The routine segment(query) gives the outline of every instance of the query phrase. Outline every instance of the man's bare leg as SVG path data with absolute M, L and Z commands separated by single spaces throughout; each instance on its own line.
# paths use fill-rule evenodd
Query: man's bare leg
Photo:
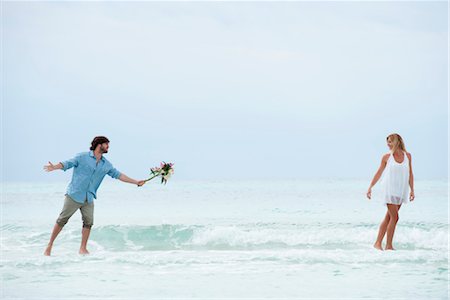
M 54 226 L 50 240 L 45 251 L 44 250 L 44 254 L 45 256 L 49 256 L 51 255 L 51 251 L 52 249 L 53 243 L 56 238 L 61 231 L 63 227 L 62 227 L 56 223 Z
M 89 253 L 87 249 L 87 243 L 90 233 L 91 229 L 86 227 L 83 227 L 82 232 L 82 239 L 80 248 L 79 253 L 84 255 Z

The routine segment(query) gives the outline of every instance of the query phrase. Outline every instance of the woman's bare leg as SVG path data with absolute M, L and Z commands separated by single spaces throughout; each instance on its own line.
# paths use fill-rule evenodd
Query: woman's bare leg
M 387 211 L 385 217 L 380 225 L 378 234 L 377 239 L 373 247 L 379 250 L 383 250 L 382 247 L 382 241 L 386 233 L 387 227 L 389 223 L 390 219 L 389 211 L 388 213 Z
M 398 212 L 401 206 L 402 205 L 388 204 L 387 203 L 388 208 L 388 212 L 390 216 L 390 219 L 387 228 L 387 237 L 386 250 L 395 250 L 393 247 L 392 243 L 395 230 L 397 223 L 399 219 Z

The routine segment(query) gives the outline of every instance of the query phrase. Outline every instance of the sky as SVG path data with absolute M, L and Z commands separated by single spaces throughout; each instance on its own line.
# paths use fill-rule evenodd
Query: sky
M 404 138 L 407 150 L 412 154 L 413 169 L 416 179 L 448 179 L 448 11 L 446 2 L 351 2 L 18 2 L 2 2 L 2 182 L 50 182 L 70 179 L 70 172 L 45 173 L 42 168 L 49 161 L 57 163 L 89 149 L 91 140 L 98 135 L 107 136 L 111 142 L 107 157 L 118 170 L 135 179 L 148 178 L 150 168 L 163 161 L 175 163 L 175 178 L 188 180 L 345 178 L 370 180 L 378 168 L 383 154 L 387 153 L 386 135 L 396 132 Z

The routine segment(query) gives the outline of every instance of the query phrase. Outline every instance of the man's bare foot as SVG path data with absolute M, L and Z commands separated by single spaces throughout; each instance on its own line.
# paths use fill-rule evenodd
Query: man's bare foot
M 44 252 L 45 257 L 46 256 L 50 256 L 51 254 L 52 246 L 50 245 L 49 244 Z
M 84 255 L 89 255 L 89 251 L 85 248 L 83 249 L 81 249 L 79 250 L 79 254 Z
M 383 250 L 381 244 L 377 243 L 375 243 L 373 247 L 378 250 L 382 250 L 381 251 Z
M 386 246 L 385 250 L 395 250 L 391 245 L 390 247 Z

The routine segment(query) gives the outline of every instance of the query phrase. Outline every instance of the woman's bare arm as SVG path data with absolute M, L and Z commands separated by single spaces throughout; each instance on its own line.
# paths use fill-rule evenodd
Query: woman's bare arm
M 382 158 L 381 163 L 377 171 L 372 180 L 369 188 L 367 192 L 367 198 L 370 199 L 371 199 L 371 190 L 373 186 L 377 183 L 381 176 L 386 166 L 388 158 L 389 158 L 389 154 L 385 154 Z
M 412 168 L 411 154 L 409 153 L 407 153 L 407 154 L 409 161 L 409 177 L 410 195 L 410 201 L 413 201 L 415 197 L 414 190 L 414 178 Z

